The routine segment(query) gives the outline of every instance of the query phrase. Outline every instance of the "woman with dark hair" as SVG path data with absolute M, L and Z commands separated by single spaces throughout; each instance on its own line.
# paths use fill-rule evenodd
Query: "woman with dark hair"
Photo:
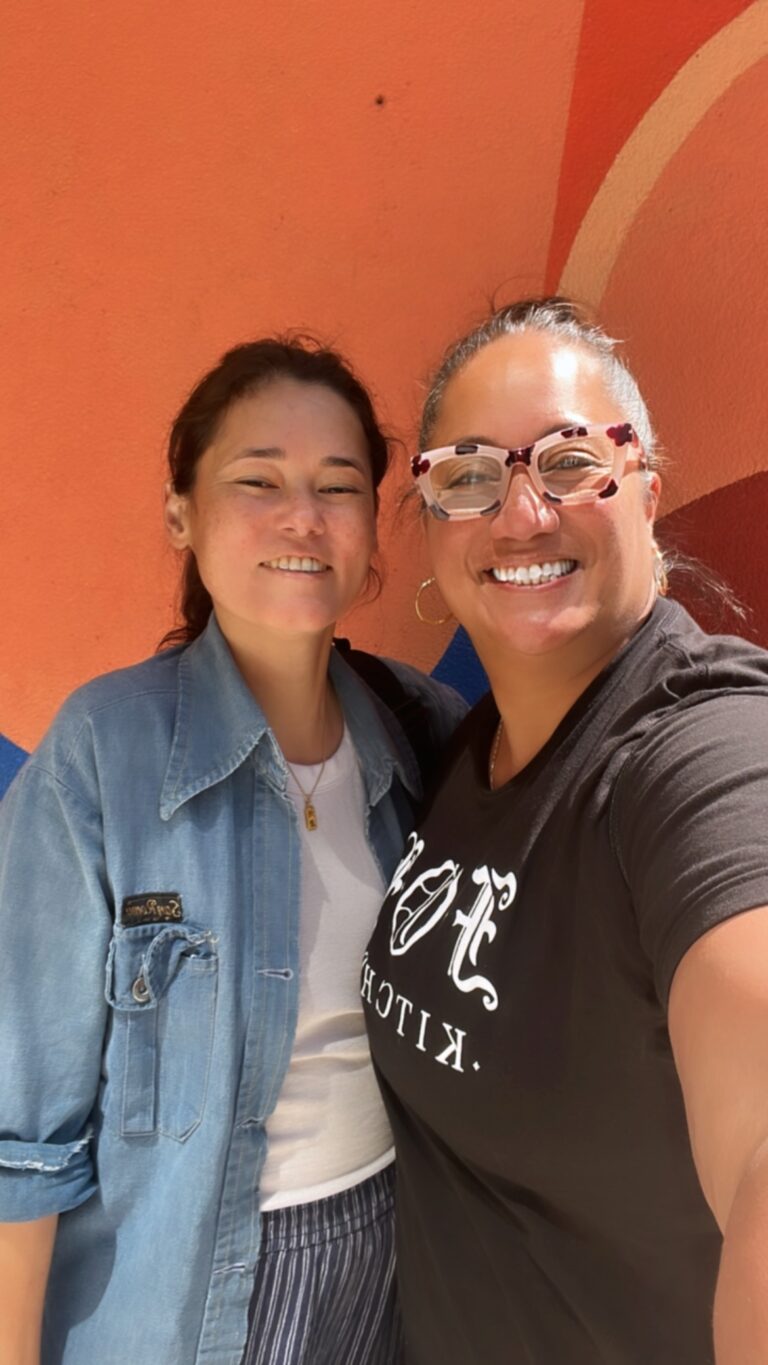
M 474 643 L 493 689 L 458 731 L 444 778 L 408 842 L 366 957 L 363 989 L 373 1054 L 394 1131 L 398 1161 L 398 1258 L 408 1365 L 763 1365 L 768 1359 L 768 969 L 768 654 L 738 639 L 706 635 L 667 594 L 667 571 L 653 528 L 660 484 L 653 432 L 638 387 L 607 336 L 568 299 L 525 300 L 499 311 L 449 351 L 427 399 L 420 452 L 413 460 L 437 588 Z
M 96 679 L 70 698 L 0 805 L 0 1036 L 0 1281 L 3 1291 L 0 1355 L 4 1361 L 120 1365 L 140 1360 L 218 1365 L 388 1365 L 400 1357 L 400 1332 L 393 1276 L 391 1137 L 370 1066 L 359 1001 L 359 960 L 420 791 L 420 773 L 397 719 L 332 646 L 335 621 L 352 607 L 368 581 L 379 487 L 389 455 L 368 395 L 339 355 L 303 341 L 271 339 L 236 347 L 196 386 L 172 426 L 165 521 L 172 544 L 185 555 L 182 627 L 170 635 L 176 646 L 137 666 Z M 400 690 L 419 701 L 436 744 L 447 737 L 463 710 L 459 697 L 404 666 L 392 665 Z

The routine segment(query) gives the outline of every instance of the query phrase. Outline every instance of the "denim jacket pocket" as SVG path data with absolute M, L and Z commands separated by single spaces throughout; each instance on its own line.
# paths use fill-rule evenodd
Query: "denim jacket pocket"
M 105 1094 L 105 1123 L 122 1136 L 147 1136 L 160 1133 L 179 1141 L 185 1140 L 202 1121 L 212 1054 L 217 985 L 218 961 L 214 937 L 198 926 L 188 923 L 116 926 L 107 959 L 106 997 L 113 1010 L 113 1027 L 107 1050 L 107 1065 L 110 1081 Z

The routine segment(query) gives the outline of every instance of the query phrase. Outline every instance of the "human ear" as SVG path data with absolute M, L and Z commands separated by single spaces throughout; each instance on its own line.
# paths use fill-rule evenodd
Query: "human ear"
M 164 522 L 171 545 L 176 549 L 180 550 L 188 548 L 190 543 L 189 534 L 189 512 L 187 496 L 176 492 L 169 481 L 164 487 Z
M 651 526 L 655 520 L 661 493 L 661 479 L 657 471 L 651 471 L 648 476 L 645 485 L 645 507 L 646 517 Z

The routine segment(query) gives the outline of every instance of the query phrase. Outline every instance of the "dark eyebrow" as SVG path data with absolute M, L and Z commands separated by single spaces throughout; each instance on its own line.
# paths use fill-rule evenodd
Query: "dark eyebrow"
M 498 446 L 496 442 L 491 438 L 485 436 L 472 434 L 461 438 L 451 443 L 451 445 L 456 446 L 471 444 L 489 446 L 496 449 L 503 449 L 504 447 Z
M 286 451 L 279 447 L 248 447 L 238 451 L 231 462 L 253 458 L 259 458 L 281 460 L 286 459 Z M 332 454 L 322 458 L 320 462 L 322 466 L 353 468 L 364 474 L 368 471 L 363 462 L 352 457 Z
M 258 458 L 281 459 L 285 457 L 285 452 L 282 448 L 274 447 L 259 448 L 255 447 L 247 447 L 239 451 L 233 456 L 233 460 L 237 460 L 251 458 Z
M 497 449 L 507 449 L 507 447 L 501 446 L 491 437 L 474 434 L 470 434 L 450 443 L 451 446 L 455 446 L 467 444 L 485 445 Z M 549 436 L 557 434 L 568 427 L 581 424 L 564 419 L 560 419 L 543 432 L 530 444 L 533 445 Z
M 321 462 L 324 466 L 343 467 L 352 468 L 364 474 L 367 473 L 367 466 L 361 461 L 352 457 L 337 455 L 330 455 L 323 458 Z

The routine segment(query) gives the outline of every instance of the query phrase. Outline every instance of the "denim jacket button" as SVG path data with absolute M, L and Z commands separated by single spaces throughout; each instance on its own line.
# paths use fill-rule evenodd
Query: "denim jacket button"
M 132 985 L 132 994 L 135 1001 L 140 1004 L 146 1004 L 150 997 L 149 989 L 143 975 L 139 975 Z

